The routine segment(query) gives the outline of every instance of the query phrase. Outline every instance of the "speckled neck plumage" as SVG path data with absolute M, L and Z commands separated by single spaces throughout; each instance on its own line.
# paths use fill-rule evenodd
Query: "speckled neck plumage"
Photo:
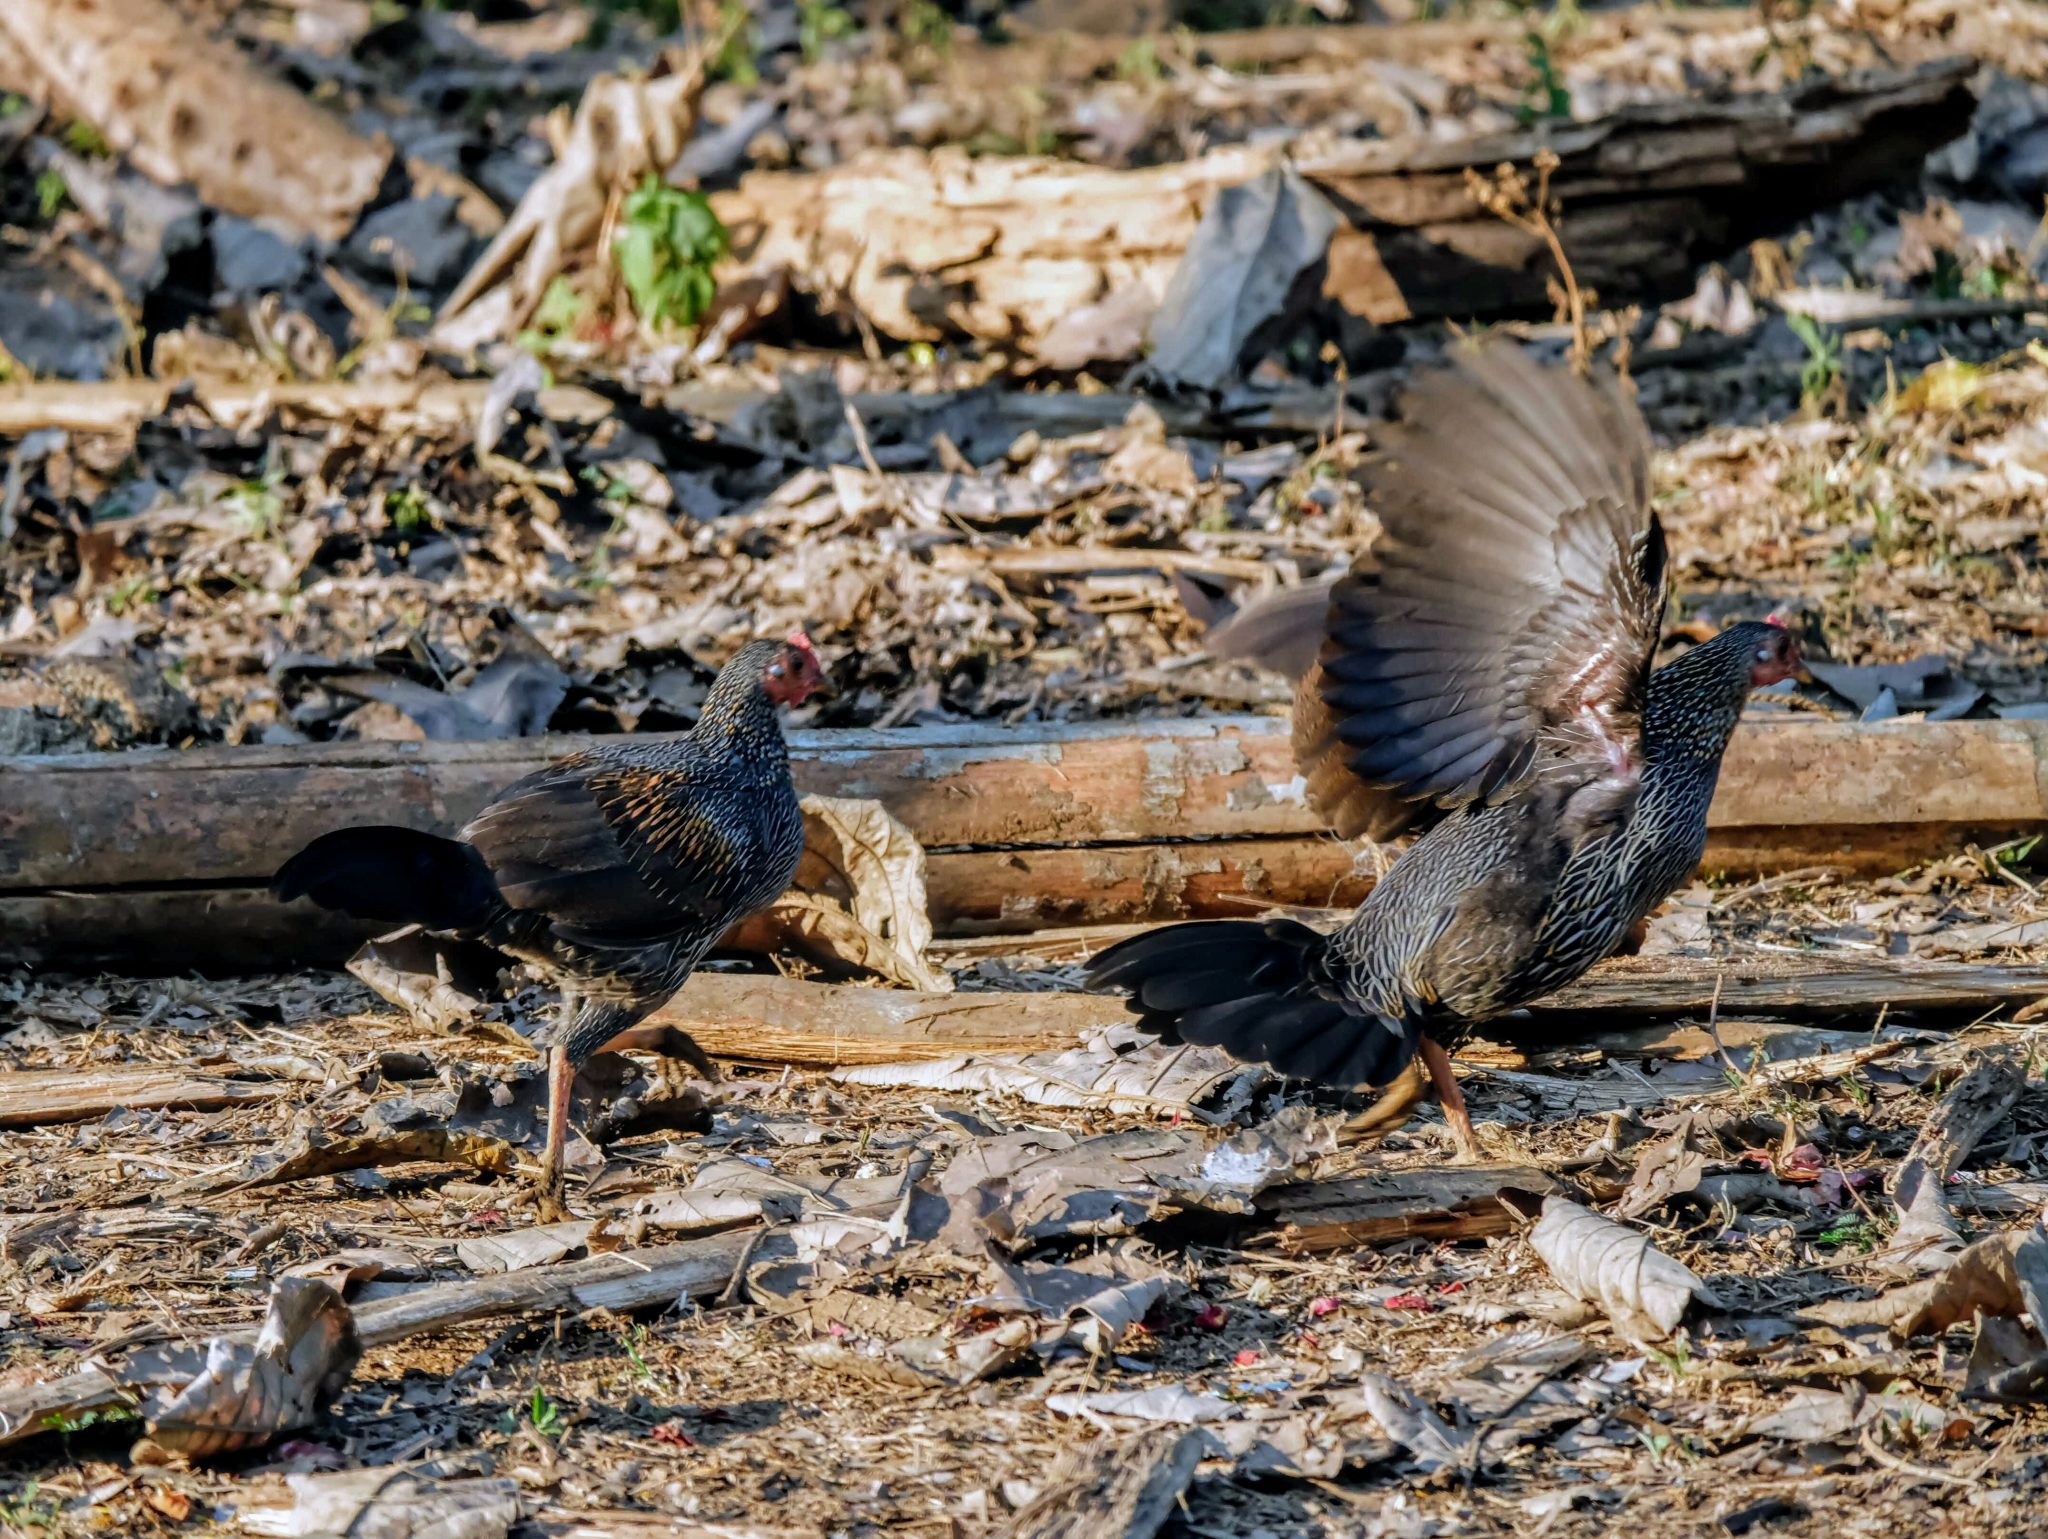
M 725 664 L 711 687 L 692 735 L 707 747 L 714 745 L 732 758 L 767 768 L 787 764 L 787 750 L 774 703 L 763 688 L 762 671 L 782 654 L 784 644 L 770 639 L 748 642 Z

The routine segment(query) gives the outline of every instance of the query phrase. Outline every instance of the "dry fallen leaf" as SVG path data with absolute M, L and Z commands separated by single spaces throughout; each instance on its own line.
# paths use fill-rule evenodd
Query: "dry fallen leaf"
M 2048 1229 L 2038 1223 L 2030 1228 L 1992 1235 L 1967 1247 L 1937 1275 L 1894 1289 L 1872 1300 L 1827 1300 L 1806 1311 L 1812 1317 L 1837 1326 L 1886 1324 L 1897 1339 L 1939 1333 L 1978 1314 L 2008 1318 L 2031 1315 L 2039 1326 L 2042 1309 L 2048 1309 Z
M 1636 1341 L 1663 1341 L 1676 1329 L 1692 1299 L 1706 1296 L 1705 1284 L 1688 1267 L 1656 1250 L 1647 1236 L 1570 1201 L 1554 1196 L 1545 1199 L 1541 1217 L 1529 1238 L 1561 1287 L 1576 1297 L 1599 1307 L 1623 1336 Z
M 1029 1054 L 971 1054 L 943 1059 L 849 1066 L 832 1072 L 831 1079 L 840 1084 L 897 1087 L 956 1093 L 1013 1095 L 1038 1105 L 1096 1107 L 1116 1114 L 1178 1116 L 1204 1103 L 1230 1082 L 1243 1080 L 1247 1089 L 1264 1078 L 1265 1070 L 1230 1059 L 1221 1049 L 1149 1043 L 1113 1057 L 1095 1045 Z
M 1365 1374 L 1358 1383 L 1365 1408 L 1386 1436 L 1402 1445 L 1427 1474 L 1445 1468 L 1463 1468 L 1469 1461 L 1473 1433 L 1454 1429 L 1402 1383 L 1382 1375 Z
M 148 1437 L 136 1445 L 137 1462 L 162 1462 L 165 1456 L 195 1460 L 260 1445 L 281 1433 L 309 1424 L 351 1374 L 361 1351 L 352 1314 L 332 1286 L 310 1278 L 287 1278 L 276 1283 L 266 1321 L 253 1345 L 218 1337 L 209 1344 L 204 1370 L 166 1403 L 148 1413 Z
M 792 889 L 762 917 L 777 934 L 777 943 L 878 974 L 898 984 L 931 992 L 951 991 L 952 977 L 926 959 L 933 932 L 927 903 L 925 853 L 912 832 L 876 801 L 812 795 L 803 797 L 806 849 Z
M 398 1247 L 375 1248 L 351 1248 L 290 1267 L 281 1275 L 312 1279 L 328 1283 L 344 1294 L 362 1283 L 382 1278 L 397 1280 L 422 1280 L 430 1274 L 418 1254 Z

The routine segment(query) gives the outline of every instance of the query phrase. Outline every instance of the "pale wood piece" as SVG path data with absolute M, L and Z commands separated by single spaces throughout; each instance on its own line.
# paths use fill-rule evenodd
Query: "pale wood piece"
M 1314 1253 L 1412 1238 L 1443 1240 L 1479 1238 L 1508 1233 L 1526 1223 L 1528 1216 L 1502 1198 L 1505 1192 L 1536 1198 L 1558 1190 L 1556 1181 L 1538 1168 L 1513 1165 L 1466 1165 L 1378 1171 L 1337 1179 L 1278 1186 L 1259 1197 L 1260 1216 L 1281 1226 L 1270 1242 L 1288 1254 Z
M 0 52 L 22 74 L 8 83 L 36 92 L 92 125 L 145 175 L 168 185 L 191 183 L 206 205 L 250 218 L 267 218 L 334 242 L 345 236 L 376 191 L 392 158 L 389 143 L 357 134 L 342 119 L 259 68 L 229 43 L 206 33 L 164 0 L 10 0 L 0 11 Z
M 172 1067 L 128 1064 L 85 1069 L 19 1070 L 0 1075 L 0 1129 L 58 1124 L 99 1119 L 118 1109 L 212 1110 L 276 1099 L 291 1088 L 286 1084 L 235 1080 Z
M 2012 1110 L 2027 1080 L 2025 1065 L 2013 1054 L 1997 1054 L 1981 1057 L 1948 1092 L 1920 1132 L 1892 1180 L 1890 1196 L 1898 1221 L 1886 1254 L 1923 1271 L 1944 1268 L 1962 1243 L 1944 1189 L 1979 1141 Z

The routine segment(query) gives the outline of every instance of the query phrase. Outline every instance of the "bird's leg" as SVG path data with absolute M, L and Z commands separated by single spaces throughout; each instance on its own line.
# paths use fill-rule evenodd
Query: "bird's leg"
M 1425 1035 L 1420 1040 L 1419 1053 L 1442 1107 L 1459 1159 L 1478 1162 L 1483 1155 L 1468 1109 L 1453 1072 L 1448 1054 L 1441 1045 Z
M 565 1152 L 574 1074 L 566 1044 L 558 1043 L 549 1049 L 548 1072 L 548 1100 L 545 1139 L 538 1178 L 537 1211 L 542 1222 L 560 1222 L 568 1216 L 563 1200 Z

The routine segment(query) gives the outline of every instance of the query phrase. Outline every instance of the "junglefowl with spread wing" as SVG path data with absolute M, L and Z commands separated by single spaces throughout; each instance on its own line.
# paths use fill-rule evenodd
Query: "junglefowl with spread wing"
M 1738 623 L 1653 671 L 1668 589 L 1665 537 L 1650 501 L 1647 431 L 1621 388 L 1538 366 L 1517 348 L 1493 343 L 1418 384 L 1361 477 L 1383 534 L 1332 588 L 1246 608 L 1214 649 L 1299 670 L 1293 745 L 1311 804 L 1346 838 L 1420 834 L 1345 925 L 1327 934 L 1293 920 L 1191 922 L 1144 933 L 1106 950 L 1091 963 L 1093 984 L 1128 989 L 1143 1028 L 1333 1087 L 1385 1088 L 1421 1056 L 1463 1157 L 1479 1147 L 1447 1055 L 1475 1025 L 1563 987 L 1613 952 L 1699 863 L 1721 759 L 1751 689 L 1793 676 L 1801 665 L 1795 638 L 1775 621 Z

